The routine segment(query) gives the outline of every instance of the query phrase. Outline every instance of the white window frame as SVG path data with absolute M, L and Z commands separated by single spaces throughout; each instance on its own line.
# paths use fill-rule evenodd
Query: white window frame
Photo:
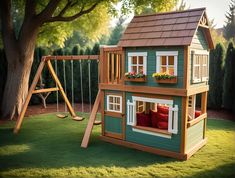
M 132 62 L 132 57 L 136 56 L 137 58 L 137 66 L 136 64 L 137 68 L 137 73 L 139 73 L 138 69 L 139 63 L 138 64 L 139 60 L 139 57 L 142 56 L 143 58 L 143 74 L 147 75 L 147 52 L 129 52 L 128 55 L 128 72 L 132 72 L 132 69 L 131 69 L 133 65 Z
M 111 95 L 113 94 L 105 96 L 107 97 L 107 111 L 112 112 L 122 113 L 122 96 L 118 95 Z M 112 103 L 109 102 L 110 97 L 113 97 L 113 100 L 117 100 L 115 99 L 118 98 L 120 99 L 120 104 L 114 102 Z M 110 106 L 111 103 L 113 105 L 113 109 L 115 105 L 120 105 L 120 110 L 111 109 Z
M 162 99 L 150 98 L 144 97 L 132 96 L 132 101 L 131 103 L 129 99 L 127 102 L 127 125 L 134 126 L 135 126 L 137 122 L 136 117 L 136 103 L 137 101 L 141 101 L 145 102 L 162 104 L 167 105 L 169 106 L 168 125 L 168 132 L 170 133 L 177 134 L 178 132 L 178 105 L 174 105 L 174 108 L 173 105 L 173 100 Z M 133 131 L 137 131 L 139 129 L 133 129 Z M 147 135 L 147 132 L 146 133 Z
M 169 61 L 168 57 L 170 56 L 174 56 L 174 76 L 177 76 L 178 60 L 178 51 L 157 51 L 156 54 L 156 72 L 159 73 L 160 73 L 161 69 L 161 56 L 166 56 L 166 63 L 167 61 L 166 68 L 168 68 L 169 67 L 168 62 Z
M 205 50 L 191 50 L 192 64 L 193 64 L 192 67 L 192 82 L 194 83 L 205 82 L 209 80 L 209 51 Z M 196 59 L 195 58 L 196 55 L 206 55 L 207 57 L 206 63 L 203 63 L 203 60 L 199 61 L 199 64 L 195 64 Z M 200 69 L 199 74 L 199 78 L 196 78 L 195 75 L 195 69 L 196 65 L 199 66 Z M 207 66 L 207 76 L 202 76 L 202 67 L 204 67 Z

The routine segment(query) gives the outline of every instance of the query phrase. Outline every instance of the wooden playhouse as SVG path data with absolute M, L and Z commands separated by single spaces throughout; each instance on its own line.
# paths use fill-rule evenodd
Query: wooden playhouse
M 71 115 L 74 120 L 82 121 L 83 117 L 78 117 L 71 105 L 52 65 L 51 60 L 79 60 L 99 60 L 99 68 L 100 74 L 99 87 L 99 91 L 87 125 L 81 146 L 87 148 L 92 129 L 94 124 L 100 124 L 95 121 L 100 104 L 102 119 L 102 132 L 101 139 L 108 142 L 162 155 L 185 160 L 191 156 L 207 142 L 205 133 L 207 115 L 206 111 L 208 86 L 209 50 L 213 48 L 213 44 L 208 24 L 205 8 L 182 11 L 172 12 L 141 16 L 135 16 L 126 29 L 117 46 L 103 46 L 100 50 L 100 55 L 54 56 L 43 56 L 30 88 L 21 112 L 18 117 L 14 131 L 15 134 L 20 130 L 26 110 L 28 106 L 32 94 L 56 91 L 60 91 Z M 37 89 L 36 85 L 39 80 L 42 71 L 45 66 L 47 66 L 56 84 L 56 87 L 50 88 Z M 200 96 L 200 107 L 196 107 L 196 101 Z
M 213 48 L 213 44 L 209 28 L 207 15 L 204 8 L 181 11 L 153 14 L 154 15 L 135 16 L 126 29 L 117 46 L 105 46 L 101 48 L 100 61 L 100 83 L 102 123 L 102 134 L 101 139 L 108 142 L 179 159 L 186 160 L 207 143 L 207 139 L 205 134 L 207 114 L 206 108 L 207 104 L 209 57 L 209 50 Z M 196 109 L 196 99 L 200 96 L 200 107 Z

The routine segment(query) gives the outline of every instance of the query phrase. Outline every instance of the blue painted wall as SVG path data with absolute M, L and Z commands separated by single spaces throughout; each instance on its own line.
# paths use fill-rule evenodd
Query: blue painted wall
M 127 86 L 128 85 L 149 86 L 156 87 L 178 88 L 183 88 L 183 84 L 184 72 L 183 70 L 184 66 L 184 48 L 182 47 L 139 47 L 137 48 L 126 48 L 125 51 L 125 72 L 128 72 L 128 52 L 147 52 L 147 82 L 142 83 L 136 82 L 125 82 Z M 156 52 L 159 51 L 178 51 L 178 63 L 177 70 L 178 80 L 177 84 L 158 84 L 152 76 L 152 74 L 156 72 Z

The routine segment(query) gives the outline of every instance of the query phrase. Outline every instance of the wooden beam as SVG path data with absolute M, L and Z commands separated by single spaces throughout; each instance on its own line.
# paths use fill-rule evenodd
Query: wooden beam
M 102 48 L 100 48 L 100 54 L 99 58 L 100 58 L 99 64 L 99 68 L 98 68 L 100 76 L 99 75 L 100 80 L 99 80 L 102 84 L 104 81 L 104 59 L 103 61 L 104 57 L 105 53 L 104 54 L 104 49 Z
M 99 55 L 73 55 L 75 56 L 69 55 L 71 56 L 44 56 L 45 59 L 43 59 L 47 61 L 48 60 L 99 60 Z
M 82 144 L 81 142 L 81 147 L 86 148 L 87 148 L 89 142 L 90 136 L 92 132 L 93 127 L 96 117 L 96 115 L 98 111 L 101 99 L 101 93 L 99 89 L 97 96 L 93 107 L 89 118 L 88 123 L 86 128 L 85 133 L 83 137 Z M 102 123 L 103 125 L 103 122 Z
M 205 113 L 196 118 L 192 120 L 187 123 L 187 127 L 190 127 L 200 122 L 201 120 L 206 119 L 207 115 L 207 113 Z
M 28 92 L 28 94 L 26 98 L 22 109 L 17 119 L 15 127 L 13 132 L 16 133 L 18 133 L 21 127 L 25 113 L 27 109 L 29 103 L 34 90 L 35 90 L 35 88 L 38 82 L 40 76 L 45 65 L 45 57 L 43 57 L 38 68 L 35 76 Z
M 77 117 L 76 115 L 73 108 L 72 107 L 66 95 L 60 82 L 54 70 L 50 61 L 51 60 L 47 60 L 47 64 L 49 72 L 51 73 L 52 77 L 56 83 L 63 98 L 65 102 L 72 117 L 76 117 L 77 119 L 78 115 Z M 78 118 L 81 119 L 83 118 Z
M 111 52 L 117 52 L 122 51 L 122 47 L 110 47 L 106 46 L 108 47 L 103 47 L 104 49 L 104 51 Z
M 41 93 L 45 93 L 54 91 L 58 91 L 60 89 L 56 87 L 54 88 L 48 88 L 35 90 L 34 89 L 33 94 Z
M 123 91 L 139 93 L 157 94 L 161 93 L 161 95 L 166 95 L 183 96 L 187 96 L 187 90 L 183 89 L 169 88 L 153 87 L 143 86 L 133 86 L 129 85 L 111 84 L 101 83 L 99 86 L 100 89 L 105 90 L 110 90 Z

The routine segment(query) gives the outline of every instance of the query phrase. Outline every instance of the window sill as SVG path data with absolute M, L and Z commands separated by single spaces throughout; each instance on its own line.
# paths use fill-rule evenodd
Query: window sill
M 148 127 L 142 126 L 132 126 L 133 128 L 146 131 L 156 133 L 158 133 L 170 136 L 173 134 L 171 133 L 169 133 L 168 130 L 166 130 L 155 128 Z
M 147 81 L 147 77 L 146 76 L 142 78 L 129 78 L 125 77 L 125 81 L 128 82 L 146 82 Z
M 170 79 L 156 79 L 155 77 L 156 82 L 159 83 L 173 84 L 176 84 L 177 82 L 177 77 L 175 76 L 174 78 Z
M 206 118 L 207 117 L 207 113 L 205 113 L 196 118 L 190 121 L 188 121 L 187 126 L 188 128 L 198 123 L 202 120 Z

